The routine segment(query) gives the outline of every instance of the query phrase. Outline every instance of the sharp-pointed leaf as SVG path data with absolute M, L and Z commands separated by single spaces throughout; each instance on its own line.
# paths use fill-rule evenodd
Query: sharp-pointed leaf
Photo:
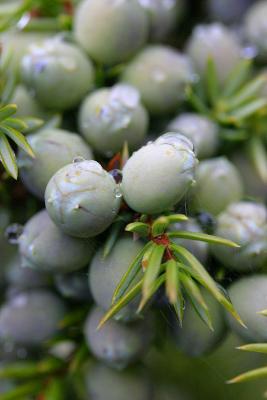
M 142 289 L 143 279 L 137 283 L 125 294 L 121 297 L 119 299 L 116 303 L 112 305 L 110 309 L 108 310 L 100 321 L 97 329 L 99 329 L 110 319 L 115 315 L 133 299 L 137 296 L 138 296 Z
M 39 119 L 40 118 L 28 117 L 23 117 L 22 120 L 26 123 L 27 127 L 24 131 L 23 129 L 23 133 L 26 134 L 30 133 L 36 130 L 41 128 L 43 124 L 43 120 Z
M 36 396 L 41 390 L 43 385 L 43 382 L 39 381 L 33 381 L 35 382 L 31 382 L 20 385 L 15 386 L 14 388 L 9 390 L 8 392 L 1 394 L 1 400 L 20 400 L 24 398 L 25 397 L 28 399 L 32 398 L 32 396 Z
M 154 221 L 152 225 L 152 234 L 154 237 L 157 236 L 162 235 L 165 231 L 169 224 L 169 221 L 167 217 L 165 216 L 161 216 Z
M 180 326 L 182 327 L 183 323 L 183 320 L 185 308 L 185 301 L 179 284 L 178 295 L 178 299 L 176 303 L 174 304 L 173 305 L 175 312 L 179 321 Z
M 248 344 L 238 347 L 238 349 L 243 351 L 254 352 L 267 354 L 267 343 L 255 343 L 251 344 Z
M 229 97 L 233 95 L 248 79 L 250 75 L 252 67 L 252 61 L 250 60 L 242 60 L 232 71 L 229 75 L 225 83 L 223 93 L 222 91 L 222 96 L 225 97 Z
M 117 220 L 119 221 L 114 222 L 109 232 L 106 240 L 104 245 L 103 252 L 103 257 L 104 259 L 110 254 L 120 235 L 123 230 L 125 225 L 125 221 L 121 220 Z
M 168 233 L 168 237 L 171 238 L 181 238 L 185 239 L 201 241 L 206 242 L 211 244 L 224 245 L 231 247 L 237 248 L 241 247 L 239 245 L 230 240 L 220 237 L 203 233 L 199 232 L 178 231 L 176 232 L 172 232 Z
M 154 247 L 152 246 L 148 248 L 144 255 L 142 259 L 142 262 L 141 262 L 143 273 L 147 269 L 149 262 L 150 257 Z
M 125 141 L 123 146 L 121 159 L 121 163 L 122 163 L 121 167 L 122 169 L 124 165 L 125 165 L 129 158 L 129 146 L 127 141 Z
M 162 284 L 164 284 L 164 283 L 166 279 L 166 274 L 164 273 L 157 278 L 151 286 L 149 291 L 146 297 L 142 297 L 142 298 L 137 311 L 139 313 L 143 310 L 146 305 L 151 297 L 156 293 Z
M 46 400 L 65 400 L 66 398 L 66 394 L 65 389 L 66 391 L 66 385 L 64 381 L 57 378 L 53 378 L 46 387 L 43 392 L 43 398 Z
M 186 89 L 186 95 L 189 102 L 193 108 L 201 114 L 207 115 L 209 114 L 209 110 L 206 106 L 202 99 L 195 94 L 191 86 Z
M 192 278 L 185 273 L 180 272 L 180 278 L 187 294 L 195 310 L 199 316 L 208 327 L 209 329 L 213 330 L 212 322 L 209 310 L 203 297 L 197 285 Z
M 173 244 L 171 244 L 170 247 L 176 254 L 178 258 L 182 263 L 187 264 L 192 268 L 199 277 L 202 284 L 217 300 L 221 304 L 224 306 L 243 327 L 246 327 L 238 314 L 234 308 L 232 303 L 228 300 L 218 287 L 216 283 L 203 266 L 188 250 L 181 246 Z
M 10 117 L 12 118 L 8 118 L 4 121 L 5 125 L 19 131 L 23 131 L 27 129 L 27 124 L 21 119 Z
M 246 382 L 252 380 L 259 378 L 266 378 L 267 376 L 267 367 L 263 367 L 261 368 L 255 369 L 244 373 L 226 382 L 229 384 Z
M 178 272 L 179 268 L 176 261 L 173 259 L 166 261 L 166 293 L 169 300 L 172 305 L 177 304 L 179 285 L 179 276 Z
M 87 345 L 84 343 L 82 343 L 82 344 L 76 351 L 69 365 L 69 372 L 72 374 L 79 371 L 79 370 L 82 365 L 88 358 L 89 353 Z
M 186 215 L 182 214 L 174 214 L 167 216 L 169 223 L 170 224 L 178 222 L 181 222 L 188 221 L 188 217 Z
M 260 75 L 248 83 L 233 97 L 227 101 L 228 109 L 229 110 L 233 110 L 240 107 L 242 105 L 247 102 L 254 97 L 259 95 L 261 90 L 267 82 L 267 75 Z
M 55 358 L 50 357 L 39 362 L 27 361 L 22 361 L 10 363 L 1 367 L 0 370 L 0 378 L 2 379 L 6 378 L 15 379 L 27 379 L 34 378 L 39 376 L 48 374 L 60 370 L 64 364 L 63 362 Z
M 14 104 L 11 104 L 4 106 L 0 108 L 0 122 L 8 118 L 15 113 L 16 113 L 17 109 L 17 106 Z
M 220 137 L 224 140 L 232 141 L 235 142 L 240 141 L 244 141 L 248 139 L 249 135 L 249 134 L 248 130 L 244 129 L 239 129 L 237 128 L 233 129 L 227 128 L 223 128 L 221 129 L 220 130 Z
M 249 117 L 262 109 L 267 107 L 267 100 L 263 98 L 258 98 L 234 110 L 229 116 L 233 118 L 238 120 L 242 120 Z
M 149 296 L 152 287 L 159 274 L 163 256 L 165 251 L 165 246 L 163 245 L 153 244 L 153 250 L 152 250 L 148 261 L 148 265 L 145 272 L 142 290 L 143 296 L 145 299 Z
M 24 135 L 18 131 L 9 126 L 8 126 L 4 123 L 0 125 L 0 132 L 1 132 L 7 136 L 13 141 L 28 154 L 32 157 L 34 158 L 34 153 L 31 147 L 27 141 Z
M 152 242 L 148 242 L 138 254 L 130 265 L 128 269 L 117 286 L 114 292 L 112 303 L 114 303 L 124 294 L 131 284 L 141 269 L 141 262 L 145 253 L 153 244 Z
M 248 145 L 248 149 L 252 163 L 262 181 L 266 184 L 267 184 L 267 151 L 262 140 L 260 138 L 254 137 L 249 141 Z
M 0 132 L 0 156 L 4 167 L 9 174 L 15 179 L 17 179 L 18 173 L 18 169 L 14 152 L 9 143 L 5 135 Z
M 148 236 L 150 231 L 150 227 L 148 224 L 141 222 L 134 222 L 129 224 L 128 224 L 125 229 L 126 231 L 136 233 L 140 236 L 142 237 L 146 237 Z
M 219 83 L 215 64 L 212 58 L 208 58 L 208 59 L 205 72 L 205 77 L 206 87 L 209 103 L 213 105 L 217 103 L 216 102 L 218 98 L 220 89 L 219 87 Z
M 256 313 L 262 315 L 264 316 L 267 316 L 267 310 L 262 310 Z

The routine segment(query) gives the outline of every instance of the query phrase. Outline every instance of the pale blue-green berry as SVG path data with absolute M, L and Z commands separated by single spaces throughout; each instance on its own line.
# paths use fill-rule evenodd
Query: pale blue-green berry
M 95 307 L 89 314 L 84 326 L 84 333 L 87 344 L 90 350 L 96 358 L 104 362 L 108 365 L 119 368 L 123 368 L 141 358 L 147 351 L 153 337 L 153 324 L 151 319 L 145 319 L 137 322 L 126 324 L 128 325 L 120 323 L 110 319 L 101 329 L 97 329 L 99 323 L 104 314 L 100 308 Z
M 121 195 L 120 188 L 111 174 L 104 170 L 98 162 L 91 160 L 77 160 L 77 161 L 67 165 L 55 173 L 48 183 L 45 194 L 45 201 L 47 210 L 54 223 L 65 233 L 77 237 L 85 238 L 95 236 L 106 230 L 111 224 L 115 218 L 119 210 L 121 202 Z
M 65 130 L 57 129 L 45 129 L 35 134 L 28 135 L 27 139 L 32 148 L 36 158 L 31 157 L 23 151 L 19 149 L 18 156 L 18 160 L 20 177 L 23 183 L 31 193 L 42 199 L 44 198 L 45 189 L 51 177 L 61 168 L 67 164 L 71 163 L 76 157 L 82 157 L 89 160 L 93 158 L 92 152 L 88 144 L 77 134 L 69 132 Z
M 94 92 L 84 99 L 79 112 L 79 124 L 80 130 L 86 140 L 92 147 L 98 153 L 109 157 L 121 150 L 125 142 L 127 142 L 130 150 L 135 150 L 143 144 L 146 134 L 148 126 L 148 116 L 146 111 L 140 101 L 140 96 L 138 92 L 134 87 L 124 84 L 118 84 L 110 88 L 101 88 Z
M 134 369 L 129 369 L 117 371 L 100 363 L 92 365 L 85 366 L 84 378 L 86 390 L 91 400 L 151 400 L 152 391 L 150 383 L 141 371 Z
M 267 44 L 265 39 L 267 34 L 266 14 L 267 14 L 267 0 L 263 0 L 257 2 L 250 7 L 247 12 L 245 16 L 244 23 L 244 30 L 245 34 L 251 45 L 255 46 L 258 52 L 259 57 L 263 59 L 263 60 L 267 60 Z
M 74 35 L 77 41 L 94 60 L 101 64 L 106 64 L 110 65 L 123 62 L 130 58 L 135 52 L 145 44 L 148 34 L 148 19 L 145 11 L 140 5 L 138 0 L 84 0 L 80 2 L 75 11 L 74 18 Z
M 36 100 L 31 94 L 29 90 L 23 85 L 18 85 L 15 90 L 11 99 L 10 102 L 16 104 L 17 108 L 16 117 L 33 117 L 43 119 L 47 119 L 49 115 L 49 114 L 44 111 L 40 105 Z
M 266 266 L 267 260 L 267 210 L 264 205 L 252 202 L 239 202 L 230 205 L 227 209 L 218 216 L 217 225 L 215 232 L 216 235 L 226 238 L 235 242 L 241 246 L 240 248 L 233 248 L 216 245 L 212 246 L 214 256 L 228 268 L 239 271 L 249 271 Z
M 57 333 L 60 321 L 64 317 L 66 310 L 63 301 L 51 292 L 38 289 L 20 293 L 5 303 L 0 310 L 0 343 L 4 343 L 8 342 L 14 344 L 19 344 L 32 347 L 42 345 L 47 340 L 51 338 Z
M 27 32 L 15 29 L 9 29 L 1 34 L 1 40 L 2 50 L 1 57 L 5 60 L 10 60 L 8 66 L 10 71 L 15 74 L 19 81 L 20 80 L 21 66 L 21 61 L 24 55 L 28 52 L 30 45 L 38 43 L 41 43 L 45 40 L 50 38 L 53 34 L 50 32 Z M 9 56 L 12 55 L 12 57 Z
M 220 21 L 224 23 L 230 23 L 239 22 L 241 17 L 243 16 L 247 9 L 255 0 L 235 0 L 234 2 L 231 0 L 207 0 L 206 5 L 207 11 L 212 19 L 213 20 Z
M 123 177 L 121 187 L 124 198 L 128 205 L 134 210 L 141 213 L 153 214 L 162 212 L 174 207 L 185 194 L 194 181 L 194 172 L 197 161 L 196 157 L 193 151 L 193 145 L 191 141 L 184 136 L 176 133 L 168 133 L 163 135 L 153 142 L 148 144 L 137 151 L 132 155 L 126 163 L 123 169 Z
M 233 33 L 225 26 L 219 23 L 213 23 L 206 25 L 199 25 L 195 27 L 187 45 L 187 53 L 191 58 L 198 73 L 203 74 L 206 68 L 207 62 L 209 58 L 212 58 L 215 64 L 218 78 L 222 84 L 225 81 L 229 74 L 237 65 L 241 61 L 242 49 L 240 43 Z
M 232 154 L 231 160 L 234 164 L 238 170 L 242 178 L 244 186 L 244 191 L 245 195 L 249 196 L 252 198 L 258 199 L 263 201 L 267 199 L 267 185 L 264 185 L 255 168 L 252 161 L 244 151 L 239 151 Z
M 49 275 L 41 271 L 38 271 L 31 268 L 25 268 L 23 267 L 21 258 L 17 253 L 8 264 L 6 272 L 6 281 L 13 289 L 18 290 L 25 290 L 35 288 L 48 286 L 50 281 Z
M 207 158 L 212 156 L 216 153 L 219 143 L 219 133 L 218 126 L 211 120 L 208 117 L 193 113 L 184 113 L 179 115 L 175 119 L 171 120 L 167 127 L 167 131 L 177 132 L 182 134 L 189 138 L 192 142 L 194 146 L 195 153 L 199 159 Z
M 87 301 L 85 302 L 91 301 L 92 297 L 89 289 L 88 282 L 87 271 L 83 270 L 67 274 L 59 274 L 55 276 L 55 286 L 58 291 L 64 298 L 76 301 Z
M 207 260 L 208 254 L 208 244 L 204 242 L 200 241 L 183 239 L 177 238 L 172 238 L 173 242 L 181 245 L 191 252 L 200 262 L 204 264 Z M 170 225 L 170 232 L 175 231 L 185 231 L 198 233 L 202 233 L 201 228 L 195 219 L 191 218 L 187 221 Z
M 135 241 L 130 237 L 126 237 L 119 238 L 114 246 L 110 254 L 104 258 L 103 253 L 103 248 L 99 249 L 93 258 L 89 268 L 89 283 L 91 292 L 94 300 L 98 306 L 107 311 L 110 307 L 112 303 L 112 298 L 115 290 L 121 279 L 138 253 L 142 250 L 143 246 L 142 241 Z M 114 318 L 119 320 L 128 321 L 136 318 L 136 313 L 138 306 L 138 302 L 140 298 L 131 302 L 118 313 Z
M 94 70 L 93 65 L 82 50 L 74 44 L 65 42 L 56 38 L 45 41 L 40 44 L 32 44 L 22 60 L 22 69 L 21 73 L 23 81 L 28 88 L 33 91 L 36 98 L 46 109 L 63 110 L 75 107 L 89 91 L 93 88 L 94 80 Z
M 175 49 L 164 45 L 150 45 L 136 55 L 126 67 L 122 75 L 121 80 L 134 86 L 139 90 L 142 102 L 150 113 L 156 115 L 165 115 L 173 112 L 177 110 L 180 103 L 185 99 L 185 86 L 194 79 L 194 70 L 188 57 L 182 54 Z
M 219 157 L 217 158 L 205 160 L 200 162 L 196 169 L 196 176 L 195 174 L 196 183 L 192 190 L 192 197 L 190 206 L 191 206 L 193 210 L 200 211 L 205 211 L 210 213 L 216 215 L 225 210 L 228 205 L 234 202 L 241 200 L 243 196 L 243 185 L 241 177 L 236 167 L 225 157 Z
M 150 27 L 149 32 L 150 39 L 157 42 L 164 40 L 170 33 L 174 29 L 177 22 L 183 13 L 185 4 L 183 0 L 139 0 L 139 2 L 146 11 L 149 18 L 149 23 Z
M 75 271 L 80 269 L 88 264 L 93 254 L 95 246 L 94 240 L 76 238 L 68 236 L 59 229 L 50 218 L 46 211 L 42 210 L 30 219 L 25 226 L 22 234 L 19 238 L 19 250 L 22 260 L 24 266 L 34 268 L 40 271 L 55 273 L 66 273 Z
M 172 325 L 175 343 L 183 352 L 192 357 L 200 357 L 214 350 L 226 335 L 226 327 L 223 310 L 221 306 L 213 296 L 203 289 L 202 294 L 204 299 L 209 309 L 213 327 L 213 331 L 203 322 L 188 299 L 186 305 L 182 327 L 181 328 L 176 318 L 176 322 Z
M 231 329 L 237 334 L 246 342 L 266 342 L 267 338 L 267 318 L 257 313 L 267 309 L 267 277 L 264 275 L 250 275 L 252 276 L 243 277 L 229 286 L 228 292 L 234 307 L 240 316 L 247 328 L 242 327 L 236 320 L 227 313 L 226 316 L 228 322 Z

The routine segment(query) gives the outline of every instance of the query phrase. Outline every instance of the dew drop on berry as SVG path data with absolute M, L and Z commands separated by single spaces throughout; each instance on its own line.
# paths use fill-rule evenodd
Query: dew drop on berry
M 82 156 L 78 156 L 73 159 L 73 163 L 77 163 L 85 161 L 85 160 Z
M 23 231 L 23 226 L 19 224 L 15 223 L 16 224 L 10 224 L 12 225 L 8 226 L 5 232 L 5 236 L 10 244 L 14 244 L 14 245 L 18 244 L 20 236 L 22 235 Z

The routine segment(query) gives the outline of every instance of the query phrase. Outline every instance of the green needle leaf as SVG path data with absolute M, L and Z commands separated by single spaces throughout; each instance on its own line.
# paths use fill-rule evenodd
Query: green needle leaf
M 150 290 L 147 296 L 148 297 L 142 298 L 138 308 L 137 313 L 140 313 L 144 308 L 148 301 L 157 291 L 160 287 L 166 280 L 166 274 L 164 273 L 157 278 L 151 286 Z
M 234 110 L 229 116 L 237 120 L 242 120 L 251 116 L 251 115 L 267 106 L 267 100 L 263 98 L 259 98 L 259 99 L 254 100 Z
M 98 330 L 110 319 L 115 315 L 126 305 L 141 292 L 142 289 L 143 279 L 136 284 L 125 294 L 121 297 L 119 299 L 116 303 L 112 305 L 112 306 L 101 319 L 97 328 Z
M 181 222 L 188 221 L 188 217 L 186 215 L 182 214 L 174 214 L 167 216 L 169 223 L 170 224 L 178 222 Z
M 157 236 L 162 235 L 165 231 L 169 224 L 169 220 L 167 217 L 163 216 L 157 218 L 152 225 L 152 234 L 154 237 Z
M 259 176 L 266 185 L 267 183 L 267 150 L 266 150 L 263 142 L 260 138 L 254 137 L 248 142 L 248 150 L 250 154 L 250 157 L 255 168 Z
M 176 261 L 173 259 L 166 261 L 166 293 L 169 300 L 172 305 L 177 304 L 178 297 L 179 283 L 178 265 Z
M 5 123 L 5 125 L 19 131 L 23 131 L 27 129 L 27 124 L 21 119 L 10 117 L 12 118 L 7 118 L 4 123 Z
M 15 388 L 8 391 L 7 393 L 1 394 L 1 400 L 20 400 L 25 397 L 27 398 L 31 398 L 30 396 L 36 395 L 41 391 L 43 382 L 38 381 L 33 381 L 35 382 L 30 382 L 25 384 L 16 386 Z
M 126 291 L 141 269 L 141 264 L 143 257 L 146 252 L 153 244 L 153 242 L 149 241 L 138 254 L 130 265 L 128 269 L 122 278 L 115 290 L 113 296 L 112 303 L 115 303 Z
M 27 126 L 28 127 L 24 130 L 23 131 L 24 134 L 27 134 L 32 132 L 40 128 L 44 124 L 43 120 L 39 119 L 40 118 L 28 117 L 25 117 L 21 118 L 25 123 Z
M 256 313 L 262 315 L 264 316 L 267 316 L 267 310 L 263 310 Z
M 180 238 L 192 240 L 196 240 L 206 242 L 212 244 L 225 245 L 230 247 L 239 248 L 240 246 L 232 241 L 231 241 L 227 239 L 216 236 L 203 233 L 195 232 L 182 231 L 179 231 L 175 232 L 171 232 L 167 234 L 169 238 Z
M 207 92 L 209 101 L 212 105 L 216 104 L 217 98 L 218 100 L 219 90 L 219 84 L 215 64 L 212 58 L 208 58 L 208 59 L 205 72 L 205 79 L 207 88 Z
M 258 378 L 267 377 L 267 367 L 263 367 L 261 368 L 255 369 L 244 373 L 226 382 L 229 384 L 246 382 L 252 380 L 253 380 Z
M 196 273 L 200 279 L 198 279 L 203 286 L 216 298 L 218 302 L 224 306 L 243 327 L 247 327 L 245 325 L 231 303 L 219 289 L 216 283 L 203 266 L 188 250 L 181 246 L 175 244 L 171 244 L 170 247 L 177 255 L 180 260 L 184 263 L 189 265 Z
M 267 81 L 267 75 L 261 75 L 252 80 L 243 87 L 240 90 L 237 94 L 227 101 L 228 110 L 233 110 L 250 100 L 252 98 L 258 95 L 260 91 L 266 83 Z
M 165 250 L 166 247 L 163 245 L 153 244 L 153 250 L 152 250 L 148 261 L 148 265 L 145 271 L 144 278 L 143 286 L 142 288 L 143 298 L 146 299 L 150 296 L 151 289 L 160 272 L 160 268 L 161 266 L 162 260 Z
M 202 99 L 195 94 L 192 88 L 192 87 L 188 86 L 186 90 L 186 95 L 189 102 L 195 110 L 199 112 L 201 114 L 207 115 L 209 114 L 209 110 L 206 106 Z
M 208 327 L 209 329 L 213 331 L 214 330 L 212 324 L 210 313 L 205 301 L 197 285 L 190 276 L 189 276 L 185 273 L 180 273 L 180 278 L 192 304 L 196 311 L 199 316 Z
M 21 148 L 28 154 L 32 157 L 34 158 L 34 154 L 32 149 L 23 134 L 9 126 L 8 126 L 4 123 L 0 125 L 0 131 L 11 139 Z
M 123 231 L 126 221 L 122 218 L 113 223 L 110 230 L 104 245 L 103 252 L 103 257 L 104 259 L 109 255 L 118 239 L 120 234 Z
M 42 375 L 46 375 L 60 370 L 64 366 L 63 362 L 56 358 L 51 357 L 38 362 L 26 361 L 22 361 L 10 363 L 0 368 L 0 379 L 6 378 L 17 379 L 25 379 L 34 378 Z
M 0 122 L 6 119 L 15 113 L 16 113 L 17 109 L 17 106 L 14 104 L 9 104 L 0 108 Z
M 137 233 L 138 235 L 142 237 L 146 237 L 148 236 L 150 231 L 150 227 L 148 224 L 141 222 L 135 222 L 128 224 L 125 229 L 126 231 L 131 232 Z
M 49 384 L 43 392 L 43 396 L 45 400 L 64 400 L 66 399 L 66 395 L 65 390 L 66 386 L 64 381 L 56 378 L 53 378 L 53 380 L 49 382 Z
M 222 95 L 222 97 L 229 97 L 233 95 L 248 79 L 251 72 L 252 62 L 251 60 L 242 60 L 232 71 L 229 75 L 225 83 L 224 89 Z
M 17 179 L 18 173 L 18 169 L 14 152 L 9 143 L 5 135 L 0 132 L 0 157 L 4 167 L 9 174 L 15 179 Z
M 254 352 L 267 354 L 267 344 L 265 343 L 255 343 L 251 344 L 247 344 L 236 348 L 239 350 L 251 352 Z

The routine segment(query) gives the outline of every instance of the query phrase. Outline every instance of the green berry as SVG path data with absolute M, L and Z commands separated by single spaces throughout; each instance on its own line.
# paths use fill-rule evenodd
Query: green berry
M 234 332 L 247 342 L 266 342 L 267 338 L 267 317 L 257 314 L 257 313 L 267 308 L 267 299 L 266 295 L 267 291 L 267 277 L 263 275 L 251 275 L 240 279 L 235 282 L 228 288 L 228 292 L 234 307 L 240 316 L 247 328 L 243 327 L 239 324 L 227 313 L 226 317 L 230 327 Z
M 121 150 L 125 142 L 128 143 L 130 150 L 136 150 L 144 141 L 148 126 L 148 116 L 146 111 L 140 101 L 140 96 L 137 90 L 129 85 L 122 84 L 118 84 L 111 88 L 102 88 L 94 92 L 84 99 L 80 109 L 79 118 L 79 124 L 80 130 L 84 137 L 96 152 L 108 157 Z
M 32 44 L 22 60 L 22 80 L 29 89 L 33 91 L 38 101 L 47 109 L 64 110 L 75 107 L 89 91 L 93 88 L 94 76 L 94 70 L 91 62 L 80 48 L 73 44 L 64 42 L 56 38 L 45 41 L 40 44 Z
M 59 129 L 44 129 L 38 133 L 27 136 L 27 139 L 32 148 L 36 158 L 32 158 L 23 151 L 19 149 L 18 157 L 18 161 L 21 180 L 28 190 L 36 196 L 42 199 L 44 198 L 45 189 L 51 177 L 61 168 L 67 164 L 71 163 L 75 158 L 80 157 L 91 160 L 93 156 L 90 148 L 84 140 L 77 134 Z
M 216 235 L 232 240 L 241 246 L 240 248 L 231 248 L 217 245 L 212 246 L 214 256 L 228 268 L 239 271 L 250 271 L 265 266 L 267 261 L 267 209 L 263 204 L 259 204 L 252 202 L 238 202 L 231 205 L 222 213 L 218 217 L 217 227 L 215 231 Z
M 122 237 L 117 241 L 110 254 L 105 259 L 103 255 L 103 248 L 99 249 L 93 258 L 89 270 L 89 284 L 93 298 L 97 305 L 106 311 L 109 309 L 112 303 L 112 298 L 115 290 L 121 279 L 138 253 L 142 250 L 143 246 L 140 241 L 135 241 L 129 237 Z M 136 313 L 138 306 L 138 301 L 141 300 L 137 298 L 137 300 L 132 301 L 117 314 L 116 319 L 126 321 L 131 320 L 136 318 Z
M 153 214 L 162 212 L 174 207 L 185 194 L 194 180 L 194 170 L 197 162 L 191 141 L 184 136 L 176 133 L 168 133 L 158 138 L 155 142 L 148 144 L 137 151 L 129 158 L 123 169 L 123 177 L 121 187 L 124 198 L 128 205 L 134 210 L 141 213 Z
M 123 62 L 128 59 L 139 49 L 145 44 L 148 34 L 148 19 L 144 9 L 140 5 L 138 0 L 84 0 L 77 6 L 74 18 L 74 35 L 77 41 L 94 60 L 101 64 L 106 64 L 110 65 Z
M 143 50 L 137 55 L 132 60 L 126 67 L 122 75 L 122 81 L 134 86 L 139 90 L 142 102 L 150 113 L 156 115 L 165 115 L 174 112 L 178 109 L 179 105 L 185 98 L 185 86 L 194 79 L 194 74 L 192 66 L 188 57 L 180 53 L 176 50 L 170 47 L 162 45 L 151 45 Z
M 78 270 L 82 268 L 88 264 L 92 256 L 95 247 L 95 243 L 92 239 L 88 240 L 71 237 L 64 234 L 53 222 L 47 213 L 44 209 L 32 217 L 27 223 L 24 228 L 23 234 L 19 237 L 19 251 L 23 259 L 23 265 L 42 271 L 54 273 L 66 273 Z
M 85 238 L 95 236 L 106 230 L 114 220 L 119 210 L 121 201 L 121 194 L 120 189 L 111 174 L 104 170 L 100 164 L 95 161 L 79 160 L 65 166 L 55 173 L 48 183 L 45 194 L 45 201 L 47 210 L 51 218 L 58 227 L 65 233 L 77 237 Z
M 200 162 L 196 169 L 196 183 L 192 190 L 191 206 L 193 210 L 201 211 L 205 211 L 214 215 L 217 215 L 226 209 L 229 204 L 241 200 L 243 195 L 243 184 L 241 178 L 237 169 L 229 160 L 224 157 L 219 157 L 213 159 L 205 160 Z

